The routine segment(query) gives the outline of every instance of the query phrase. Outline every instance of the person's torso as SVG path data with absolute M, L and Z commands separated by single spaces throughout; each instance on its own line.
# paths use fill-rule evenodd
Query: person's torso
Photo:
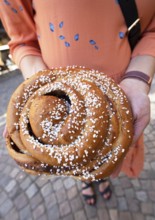
M 74 65 L 83 66 L 100 70 L 110 75 L 119 75 L 125 70 L 131 57 L 131 52 L 129 43 L 126 35 L 127 29 L 119 4 L 116 0 L 111 0 L 107 1 L 103 0 L 97 0 L 93 1 L 89 0 L 83 0 L 79 1 L 75 0 L 48 0 L 44 1 L 40 0 L 33 0 L 34 8 L 36 13 L 34 18 L 35 20 L 38 38 L 44 60 L 49 68 L 63 66 Z M 140 17 L 141 19 L 141 23 L 142 31 L 146 28 L 154 12 L 155 2 L 154 0 L 136 0 Z

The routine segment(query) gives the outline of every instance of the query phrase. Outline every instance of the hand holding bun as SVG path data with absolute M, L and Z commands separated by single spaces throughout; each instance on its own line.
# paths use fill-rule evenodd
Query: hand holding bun
M 9 102 L 7 114 L 7 124 L 9 136 L 6 140 L 8 149 L 10 154 L 18 164 L 26 171 L 32 174 L 44 174 L 66 175 L 73 176 L 82 180 L 87 180 L 92 181 L 104 178 L 110 175 L 125 156 L 132 142 L 133 134 L 133 126 L 132 113 L 127 99 L 124 93 L 118 85 L 104 74 L 98 71 L 75 67 L 68 67 L 42 71 L 39 72 L 24 82 L 16 89 Z

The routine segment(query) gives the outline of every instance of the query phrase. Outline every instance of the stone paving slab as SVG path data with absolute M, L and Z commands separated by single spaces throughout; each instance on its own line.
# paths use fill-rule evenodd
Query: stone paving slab
M 139 178 L 135 179 L 131 179 L 121 173 L 117 179 L 111 179 L 111 181 L 113 192 L 112 198 L 108 201 L 104 201 L 101 197 L 98 191 L 97 192 L 97 201 L 96 206 L 92 207 L 85 204 L 81 195 L 81 182 L 68 177 L 52 177 L 48 178 L 44 176 L 31 176 L 23 172 L 9 156 L 5 148 L 5 142 L 2 137 L 2 133 L 4 128 L 6 116 L 6 109 L 10 96 L 17 86 L 23 80 L 20 72 L 17 70 L 4 75 L 0 76 L 0 152 L 0 220 L 63 220 L 143 220 L 155 220 L 155 83 L 153 83 L 152 90 L 150 93 L 151 103 L 151 121 L 145 132 L 145 161 L 144 168 Z M 96 189 L 98 188 L 96 183 L 95 188 Z

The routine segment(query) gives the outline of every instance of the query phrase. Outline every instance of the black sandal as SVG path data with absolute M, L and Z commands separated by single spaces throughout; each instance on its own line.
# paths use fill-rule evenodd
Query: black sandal
M 88 205 L 92 205 L 92 206 L 96 204 L 96 198 L 95 194 L 90 195 L 84 194 L 82 192 L 82 195 L 84 199 Z M 90 187 L 92 188 L 92 183 L 90 183 L 82 182 L 86 185 L 82 187 L 82 190 L 86 189 Z M 87 201 L 91 199 L 95 200 L 94 201 L 93 205 L 92 203 L 88 203 Z
M 98 181 L 99 184 L 102 183 L 109 182 L 109 184 L 102 192 L 99 190 L 100 194 L 105 200 L 109 200 L 110 199 L 112 194 L 112 190 L 110 184 L 111 183 L 107 180 L 109 179 L 103 179 Z M 107 195 L 109 192 L 109 195 L 106 199 L 105 197 L 106 193 Z

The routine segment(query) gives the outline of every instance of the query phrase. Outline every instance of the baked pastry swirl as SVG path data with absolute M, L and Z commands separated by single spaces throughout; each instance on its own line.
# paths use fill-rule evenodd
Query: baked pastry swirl
M 7 125 L 9 136 L 6 140 L 8 150 L 10 154 L 20 167 L 29 173 L 34 174 L 42 174 L 67 175 L 84 180 L 94 181 L 109 176 L 125 156 L 132 141 L 133 135 L 133 124 L 131 108 L 126 96 L 119 86 L 111 79 L 104 74 L 98 71 L 75 67 L 57 68 L 49 70 L 40 71 L 20 85 L 13 94 L 8 105 L 7 116 Z

